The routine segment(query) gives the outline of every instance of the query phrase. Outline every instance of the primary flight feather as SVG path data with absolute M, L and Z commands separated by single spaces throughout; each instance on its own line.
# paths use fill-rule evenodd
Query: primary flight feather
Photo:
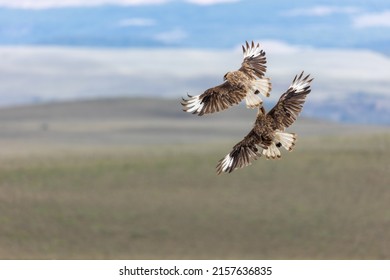
M 248 108 L 256 108 L 262 105 L 262 99 L 257 95 L 260 93 L 268 98 L 271 90 L 271 84 L 270 79 L 264 77 L 266 70 L 266 61 L 265 52 L 260 48 L 260 44 L 256 44 L 252 41 L 251 45 L 247 42 L 242 46 L 244 59 L 239 70 L 229 72 L 224 75 L 224 83 L 206 90 L 203 94 L 194 96 L 188 95 L 188 99 L 183 99 L 182 105 L 184 106 L 184 111 L 199 115 L 199 116 L 224 110 L 231 106 L 240 103 L 244 98 Z

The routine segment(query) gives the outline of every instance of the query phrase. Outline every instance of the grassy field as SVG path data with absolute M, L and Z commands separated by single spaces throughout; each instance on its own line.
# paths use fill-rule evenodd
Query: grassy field
M 295 129 L 301 131 L 295 151 L 283 154 L 282 160 L 270 161 L 260 158 L 251 166 L 233 173 L 216 176 L 215 165 L 240 138 L 235 138 L 236 131 L 216 131 L 218 138 L 212 138 L 208 127 L 199 127 L 197 132 L 208 136 L 207 142 L 186 142 L 189 138 L 179 138 L 174 142 L 167 136 L 157 140 L 160 144 L 138 143 L 149 135 L 165 135 L 159 130 L 126 130 L 124 124 L 115 120 L 97 126 L 94 118 L 90 118 L 96 126 L 83 124 L 83 116 L 73 121 L 81 126 L 67 125 L 71 120 L 51 118 L 45 120 L 49 128 L 40 126 L 42 120 L 35 121 L 30 113 L 17 121 L 18 114 L 3 111 L 0 138 L 1 145 L 0 180 L 0 259 L 390 259 L 390 134 L 387 129 L 372 133 L 329 133 L 322 135 L 301 127 Z M 100 134 L 110 127 L 118 128 L 119 134 L 112 133 L 112 139 Z M 78 134 L 86 131 L 89 137 L 83 138 Z M 319 125 L 303 122 L 318 129 Z M 125 145 L 125 139 L 136 140 Z

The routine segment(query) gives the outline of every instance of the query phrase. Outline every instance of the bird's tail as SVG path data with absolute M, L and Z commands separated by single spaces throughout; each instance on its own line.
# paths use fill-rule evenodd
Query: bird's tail
M 257 108 L 261 106 L 263 102 L 261 98 L 257 95 L 260 93 L 266 97 L 270 97 L 271 86 L 272 88 L 271 83 L 269 78 L 260 78 L 262 79 L 257 79 L 252 82 L 252 91 L 251 91 L 247 94 L 245 98 L 246 106 L 249 108 L 253 109 Z
M 278 144 L 284 147 L 287 151 L 291 151 L 295 145 L 296 140 L 297 138 L 295 133 L 290 133 L 278 131 L 276 131 L 275 140 L 277 146 Z
M 257 79 L 252 82 L 252 88 L 254 89 L 254 93 L 256 94 L 261 93 L 263 96 L 268 97 L 270 96 L 270 91 L 271 93 L 272 86 L 271 82 L 269 78 L 260 78 L 262 79 Z
M 281 153 L 279 149 L 280 147 L 284 147 L 287 151 L 291 151 L 293 148 L 295 144 L 296 140 L 296 134 L 294 133 L 289 133 L 278 131 L 277 130 L 275 136 L 274 140 L 270 146 L 268 146 L 268 149 L 263 149 L 262 154 L 268 159 L 276 159 L 281 157 Z
M 281 157 L 281 153 L 277 146 L 276 146 L 274 142 L 272 142 L 272 143 L 267 149 L 263 149 L 262 154 L 268 159 L 276 159 Z
M 261 106 L 263 102 L 261 98 L 253 92 L 250 92 L 246 95 L 245 100 L 247 108 L 254 109 L 260 107 L 260 104 Z

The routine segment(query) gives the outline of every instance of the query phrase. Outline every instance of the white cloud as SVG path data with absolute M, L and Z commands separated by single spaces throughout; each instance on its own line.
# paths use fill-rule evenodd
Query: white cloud
M 167 44 L 178 43 L 188 37 L 188 35 L 186 32 L 179 28 L 177 28 L 164 32 L 162 32 L 156 35 L 155 38 L 158 41 Z
M 366 50 L 342 49 L 311 49 L 298 52 L 293 55 L 287 54 L 280 54 L 274 55 L 271 49 L 267 52 L 268 68 L 274 81 L 285 81 L 294 72 L 305 70 L 305 72 L 312 73 L 315 78 L 314 84 L 317 94 L 311 98 L 335 98 L 344 97 L 351 93 L 362 92 L 376 94 L 390 95 L 388 88 L 390 84 L 388 73 L 390 73 L 390 59 L 382 54 Z
M 270 39 L 269 40 L 265 39 L 261 40 L 254 40 L 255 43 L 259 42 L 262 49 L 266 51 L 267 54 L 268 52 L 267 50 L 271 51 L 274 54 L 293 54 L 298 52 L 304 50 L 308 49 L 310 47 L 289 44 L 283 41 Z M 235 49 L 238 50 L 242 50 L 242 45 L 238 45 Z
M 106 5 L 138 5 L 161 4 L 165 3 L 170 1 L 168 0 L 11 0 L 13 1 L 5 0 L 0 0 L 0 7 L 18 8 L 27 9 L 36 9 L 59 8 L 63 7 L 84 6 L 93 6 Z
M 314 7 L 303 8 L 299 8 L 286 11 L 282 13 L 283 14 L 281 15 L 294 17 L 295 16 L 329 16 L 335 14 L 353 14 L 359 12 L 359 8 L 348 6 L 344 7 L 328 6 L 312 6 Z
M 118 25 L 122 27 L 137 26 L 139 27 L 152 26 L 156 24 L 155 20 L 148 18 L 126 18 L 128 19 L 123 19 L 118 22 Z
M 295 45 L 288 44 L 282 41 L 276 40 L 262 40 L 261 43 L 264 49 L 264 50 L 268 50 L 274 54 L 293 54 L 308 48 L 308 47 L 299 46 Z
M 353 23 L 354 27 L 358 28 L 377 27 L 390 27 L 390 10 L 386 10 L 386 11 L 375 13 L 362 14 L 357 16 L 353 19 Z
M 138 5 L 145 5 L 162 4 L 170 2 L 175 0 L 0 0 L 0 7 L 16 8 L 29 9 L 37 9 L 60 8 L 65 7 L 86 6 L 113 5 L 121 5 L 125 6 Z M 181 0 L 186 2 L 198 5 L 210 5 L 237 2 L 241 0 Z
M 242 51 L 237 48 L 230 50 L 160 49 L 103 49 L 30 47 L 18 48 L 0 47 L 0 55 L 3 59 L 0 65 L 0 97 L 22 100 L 30 100 L 34 97 L 47 100 L 53 100 L 67 98 L 83 98 L 97 96 L 123 95 L 164 96 L 178 98 L 186 93 L 197 94 L 221 82 L 224 73 L 239 68 L 242 60 Z M 273 85 L 271 100 L 276 99 L 286 90 L 294 76 L 304 70 L 314 76 L 312 99 L 344 98 L 353 93 L 362 92 L 390 96 L 389 88 L 390 58 L 373 51 L 348 49 L 318 49 L 291 45 L 276 41 L 261 41 L 262 45 L 267 55 L 267 76 L 271 78 Z
M 187 0 L 185 1 L 193 4 L 204 5 L 210 5 L 226 3 L 231 3 L 238 2 L 241 0 Z
M 145 5 L 162 4 L 174 1 L 175 0 L 0 0 L 0 7 L 16 8 L 29 9 L 38 9 L 59 8 L 68 7 L 83 6 L 87 6 L 112 5 L 121 5 L 125 6 L 136 5 Z M 237 2 L 241 0 L 181 0 L 183 1 L 199 5 L 210 5 L 224 3 L 228 3 Z

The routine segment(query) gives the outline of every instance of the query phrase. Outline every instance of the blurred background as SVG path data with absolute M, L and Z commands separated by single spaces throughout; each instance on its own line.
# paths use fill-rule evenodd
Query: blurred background
M 301 1 L 195 0 L 16 0 L 12 1 L 0 0 L 0 212 L 0 258 L 5 259 L 390 259 L 390 252 L 390 62 L 390 4 L 384 0 Z M 292 153 L 284 152 L 281 160 L 271 161 L 260 158 L 251 166 L 227 175 L 215 176 L 215 166 L 251 129 L 257 112 L 240 105 L 222 113 L 200 117 L 182 112 L 180 101 L 187 93 L 194 95 L 220 83 L 224 74 L 239 67 L 242 60 L 241 44 L 253 40 L 260 43 L 267 55 L 267 75 L 273 83 L 271 97 L 264 102 L 267 110 L 271 109 L 296 75 L 303 70 L 315 78 L 301 116 L 288 131 L 298 133 L 298 143 Z

